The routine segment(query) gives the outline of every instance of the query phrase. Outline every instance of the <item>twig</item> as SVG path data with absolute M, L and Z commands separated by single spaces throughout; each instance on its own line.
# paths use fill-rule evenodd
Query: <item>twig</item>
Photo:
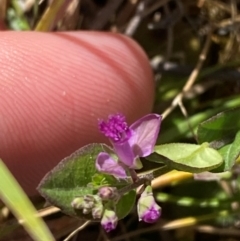
M 128 26 L 126 27 L 125 34 L 129 36 L 132 36 L 134 34 L 142 19 L 142 14 L 145 8 L 145 3 L 146 2 L 142 1 L 138 4 L 135 15 L 132 18 L 129 22 Z
M 86 221 L 85 223 L 78 228 L 76 229 L 71 233 L 70 233 L 68 237 L 63 240 L 64 241 L 69 241 L 70 239 L 71 238 L 77 233 L 86 227 L 91 221 Z
M 142 15 L 142 17 L 146 17 L 147 16 L 155 11 L 169 2 L 169 0 L 163 0 L 159 1 L 153 1 L 154 3 L 153 5 L 145 9 Z
M 100 30 L 104 28 L 104 27 L 108 22 L 111 17 L 114 16 L 114 15 L 117 10 L 121 5 L 123 1 L 124 0 L 119 0 L 117 1 L 108 1 L 108 2 L 104 8 L 98 12 L 96 16 L 92 22 L 89 27 L 89 29 L 93 30 Z
M 45 217 L 55 213 L 61 211 L 59 208 L 52 206 L 50 207 L 49 207 L 42 209 L 38 211 L 37 216 L 43 218 L 41 217 Z M 19 224 L 23 224 L 24 222 L 24 220 L 23 219 L 19 219 L 18 222 Z
M 196 227 L 196 230 L 199 232 L 201 232 L 209 234 L 217 234 L 217 235 L 222 237 L 223 235 L 230 236 L 240 237 L 240 231 L 238 229 L 234 229 L 224 228 L 223 227 L 219 228 L 207 225 L 200 225 Z
M 231 0 L 231 11 L 232 9 L 231 14 L 232 24 L 234 25 L 236 17 L 237 17 L 237 4 L 236 0 Z M 235 36 L 233 37 L 235 37 L 238 44 L 239 44 L 240 40 L 238 34 L 239 26 L 237 30 L 237 28 L 234 28 L 234 32 L 233 30 Z
M 192 72 L 182 90 L 173 100 L 170 107 L 169 107 L 164 111 L 162 115 L 164 120 L 176 107 L 177 107 L 182 100 L 183 97 L 186 92 L 189 91 L 196 80 L 201 69 L 206 58 L 206 56 L 210 47 L 211 41 L 211 31 L 209 31 L 205 44 L 199 57 L 198 63 Z
M 192 135 L 196 141 L 197 143 L 197 138 L 194 132 L 194 130 L 192 126 L 190 121 L 189 120 L 188 114 L 186 109 L 184 105 L 183 104 L 182 100 L 180 101 L 179 102 L 179 107 L 182 113 L 186 119 L 188 126 L 192 134 Z
M 50 207 L 45 208 L 38 211 L 38 216 L 41 217 L 45 217 L 47 216 L 58 212 L 61 211 L 60 209 L 54 206 L 50 206 Z

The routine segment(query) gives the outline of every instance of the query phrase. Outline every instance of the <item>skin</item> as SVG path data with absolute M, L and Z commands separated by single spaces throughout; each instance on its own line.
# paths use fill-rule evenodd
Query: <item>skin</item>
M 32 32 L 2 32 L 0 40 L 0 97 L 1 101 L 0 110 L 0 158 L 4 161 L 26 192 L 30 195 L 36 195 L 36 187 L 42 177 L 62 159 L 86 144 L 94 142 L 107 142 L 97 128 L 97 118 L 106 118 L 110 114 L 119 112 L 125 114 L 129 124 L 151 111 L 154 94 L 154 85 L 148 59 L 140 47 L 132 40 L 124 36 L 117 34 L 94 32 L 42 33 Z

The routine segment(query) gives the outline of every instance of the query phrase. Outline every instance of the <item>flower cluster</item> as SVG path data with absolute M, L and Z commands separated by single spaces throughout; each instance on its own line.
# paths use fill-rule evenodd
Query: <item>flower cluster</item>
M 82 210 L 83 214 L 91 214 L 94 219 L 101 219 L 101 224 L 104 229 L 109 232 L 116 228 L 118 220 L 115 209 L 114 203 L 111 198 L 116 197 L 116 192 L 115 188 L 107 187 L 102 187 L 96 195 L 88 195 L 77 197 L 73 200 L 71 204 L 73 208 L 77 209 Z M 138 201 L 137 207 L 138 211 L 139 221 L 143 221 L 147 223 L 153 223 L 158 220 L 161 214 L 161 208 L 157 204 L 154 199 L 151 186 L 147 186 L 141 195 Z
M 95 219 L 99 219 L 102 217 L 104 209 L 103 204 L 101 198 L 97 195 L 88 195 L 90 194 L 83 196 L 74 198 L 74 199 L 71 204 L 73 208 L 82 210 L 83 214 L 89 214 L 91 213 L 93 218 Z
M 88 194 L 86 195 L 74 198 L 71 204 L 74 209 L 82 210 L 83 215 L 84 214 L 91 214 L 92 218 L 95 219 L 101 219 L 101 224 L 106 231 L 109 232 L 114 229 L 115 229 L 117 224 L 118 220 L 115 210 L 115 200 L 117 200 L 117 191 L 115 187 L 101 187 L 98 192 L 97 194 L 93 195 Z
M 99 121 L 99 129 L 110 141 L 113 147 L 116 157 L 115 159 L 106 152 L 99 153 L 96 160 L 96 167 L 99 172 L 105 173 L 113 176 L 118 179 L 125 178 L 130 174 L 134 182 L 136 181 L 133 176 L 133 173 L 135 173 L 134 169 L 138 169 L 142 167 L 139 157 L 145 157 L 149 155 L 153 152 L 160 128 L 161 120 L 161 116 L 156 114 L 151 114 L 147 115 L 133 123 L 131 126 L 128 126 L 124 116 L 120 114 L 111 115 L 106 122 L 102 120 Z M 139 221 L 143 221 L 149 223 L 155 222 L 161 216 L 161 209 L 157 204 L 154 199 L 151 186 L 147 186 L 139 198 L 137 206 L 138 211 Z M 115 228 L 118 220 L 115 212 L 112 210 L 105 209 L 101 221 L 103 228 L 108 232 Z M 104 188 L 100 196 L 106 200 L 112 195 L 110 190 Z

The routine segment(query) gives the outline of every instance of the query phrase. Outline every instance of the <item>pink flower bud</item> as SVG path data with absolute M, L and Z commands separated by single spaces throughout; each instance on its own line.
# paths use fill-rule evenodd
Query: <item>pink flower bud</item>
M 103 200 L 108 200 L 112 199 L 117 198 L 118 194 L 117 189 L 116 187 L 109 187 L 105 186 L 107 187 L 101 187 L 98 192 L 98 196 Z
M 153 223 L 157 221 L 161 214 L 161 209 L 157 203 L 156 203 L 154 198 L 153 195 L 151 186 L 147 186 L 144 191 L 139 198 L 137 207 L 138 211 L 139 221 L 143 221 L 142 220 L 147 223 Z
M 101 222 L 102 227 L 104 228 L 106 232 L 110 232 L 111 230 L 115 229 L 117 225 L 118 219 L 115 212 L 113 210 L 105 209 L 104 212 Z

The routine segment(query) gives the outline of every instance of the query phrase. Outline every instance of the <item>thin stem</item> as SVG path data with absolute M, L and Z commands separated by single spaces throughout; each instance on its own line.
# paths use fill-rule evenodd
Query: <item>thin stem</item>
M 182 90 L 173 100 L 170 107 L 169 107 L 164 111 L 162 115 L 164 120 L 176 107 L 177 107 L 182 100 L 184 96 L 185 93 L 190 90 L 197 78 L 205 60 L 209 49 L 210 48 L 212 32 L 210 31 L 208 34 L 205 44 L 199 57 L 198 63 L 192 72 Z
M 155 178 L 156 178 L 162 175 L 167 173 L 172 170 L 168 165 L 165 165 L 165 166 L 156 170 L 152 172 L 153 177 L 152 180 Z
M 81 226 L 76 229 L 71 233 L 69 235 L 65 240 L 64 238 L 64 241 L 68 241 L 77 233 L 86 227 L 91 221 L 87 221 L 85 222 L 81 225 Z
M 138 175 L 137 174 L 134 169 L 129 169 L 129 172 L 132 179 L 133 183 L 137 182 L 139 179 Z
M 146 178 L 140 178 L 140 179 L 132 184 L 128 185 L 129 186 L 124 187 L 118 191 L 120 196 L 122 196 L 132 190 L 135 189 L 143 184 L 144 184 L 148 181 L 150 181 Z
M 154 171 L 150 173 L 138 176 L 137 176 L 137 180 L 131 184 L 123 188 L 118 191 L 119 196 L 121 196 L 130 191 L 137 188 L 138 187 L 144 184 L 150 183 L 153 179 L 170 171 L 170 170 L 169 166 L 165 165 L 165 166 Z M 136 175 L 137 175 L 136 172 L 133 170 Z

